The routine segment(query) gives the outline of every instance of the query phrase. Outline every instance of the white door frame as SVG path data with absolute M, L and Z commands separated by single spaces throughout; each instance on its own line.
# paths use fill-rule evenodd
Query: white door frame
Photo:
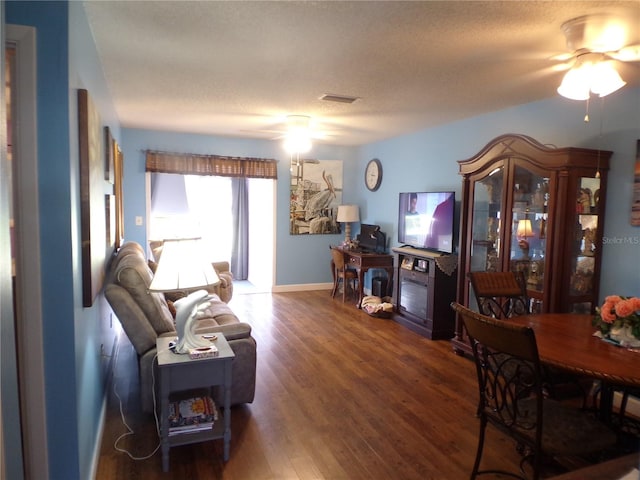
M 6 25 L 5 41 L 14 44 L 16 48 L 16 85 L 11 85 L 15 92 L 16 107 L 13 112 L 12 126 L 14 130 L 13 162 L 14 186 L 14 215 L 16 219 L 16 242 L 19 247 L 16 269 L 18 273 L 15 293 L 17 301 L 16 315 L 19 319 L 16 323 L 17 351 L 20 368 L 18 373 L 20 385 L 21 411 L 29 413 L 22 416 L 22 428 L 24 451 L 25 478 L 49 478 L 46 418 L 46 399 L 44 381 L 44 351 L 43 344 L 39 212 L 37 139 L 36 60 L 36 28 L 14 25 Z

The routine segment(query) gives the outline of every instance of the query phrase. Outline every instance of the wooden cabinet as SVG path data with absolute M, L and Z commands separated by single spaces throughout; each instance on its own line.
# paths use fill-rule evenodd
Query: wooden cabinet
M 523 135 L 503 135 L 493 140 L 471 159 L 459 161 L 459 172 L 463 178 L 462 190 L 459 267 L 458 271 L 457 302 L 477 309 L 467 274 L 471 271 L 523 271 L 527 280 L 527 292 L 530 299 L 532 312 L 565 312 L 592 313 L 598 301 L 602 237 L 605 207 L 607 173 L 612 152 L 577 148 L 551 148 Z M 469 351 L 467 339 L 458 321 L 453 342 L 456 351 Z
M 455 299 L 457 257 L 406 247 L 392 248 L 395 258 L 394 286 L 395 320 L 416 332 L 430 339 L 452 339 L 454 332 L 455 317 L 449 305 Z

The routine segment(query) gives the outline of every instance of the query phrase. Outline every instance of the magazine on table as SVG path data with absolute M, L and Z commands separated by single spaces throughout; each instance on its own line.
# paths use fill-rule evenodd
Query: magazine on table
M 214 401 L 208 396 L 198 396 L 169 403 L 169 434 L 205 430 L 212 427 L 215 422 L 218 418 L 218 413 Z

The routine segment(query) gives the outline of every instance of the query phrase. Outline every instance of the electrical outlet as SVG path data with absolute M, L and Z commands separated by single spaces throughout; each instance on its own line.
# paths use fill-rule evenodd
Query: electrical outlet
M 143 224 L 143 220 L 142 216 L 136 216 L 135 218 L 135 222 L 136 226 L 142 226 Z

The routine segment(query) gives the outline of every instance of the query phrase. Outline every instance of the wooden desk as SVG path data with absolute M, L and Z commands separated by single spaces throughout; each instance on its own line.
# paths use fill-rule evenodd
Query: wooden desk
M 358 296 L 357 307 L 360 308 L 363 296 L 363 284 L 365 272 L 371 269 L 385 269 L 388 278 L 386 295 L 389 295 L 392 290 L 393 270 L 393 255 L 380 253 L 369 253 L 356 250 L 351 250 L 336 246 L 330 247 L 342 251 L 345 255 L 347 265 L 357 271 L 358 277 Z M 332 271 L 335 279 L 335 270 L 332 263 Z
M 611 344 L 592 335 L 597 329 L 591 325 L 592 315 L 551 313 L 513 317 L 510 321 L 533 328 L 536 336 L 540 360 L 544 363 L 581 375 L 601 380 L 600 416 L 605 421 L 610 423 L 613 404 L 613 386 L 640 386 L 640 350 L 632 350 Z

